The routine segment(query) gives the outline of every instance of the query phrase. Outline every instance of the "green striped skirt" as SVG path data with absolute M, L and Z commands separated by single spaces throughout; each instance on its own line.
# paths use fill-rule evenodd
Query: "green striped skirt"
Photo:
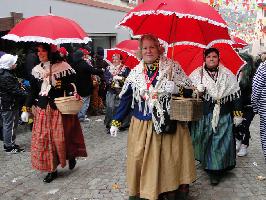
M 192 122 L 191 127 L 191 136 L 194 149 L 195 157 L 198 161 L 200 161 L 205 170 L 223 170 L 235 168 L 234 167 L 236 163 L 236 159 L 235 142 L 233 134 L 233 123 L 232 118 L 230 114 L 221 115 L 219 120 L 216 132 L 213 132 L 211 123 L 212 117 L 212 113 L 203 116 L 199 121 Z

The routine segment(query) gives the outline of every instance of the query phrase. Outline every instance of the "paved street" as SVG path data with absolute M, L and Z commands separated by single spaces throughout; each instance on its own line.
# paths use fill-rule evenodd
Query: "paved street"
M 31 132 L 24 127 L 20 127 L 20 132 L 17 136 L 17 143 L 27 148 L 26 152 L 13 155 L 8 155 L 0 150 L 0 174 L 0 200 L 79 200 L 92 199 L 105 200 L 109 199 L 119 200 L 127 199 L 125 176 L 126 144 L 127 136 L 127 132 L 121 132 L 115 139 L 106 134 L 103 124 L 103 116 L 99 117 L 91 117 L 91 122 L 84 122 L 83 125 L 87 148 L 89 154 L 88 158 L 83 158 L 79 159 L 76 167 L 73 171 L 68 170 L 68 165 L 63 169 L 59 168 L 59 178 L 49 184 L 42 183 L 42 180 L 46 174 L 31 169 L 30 158 L 30 142 Z M 237 167 L 226 175 L 219 185 L 215 187 L 209 185 L 209 181 L 205 172 L 200 169 L 200 165 L 197 163 L 197 173 L 198 179 L 190 188 L 189 200 L 266 200 L 266 180 L 256 180 L 257 176 L 266 176 L 266 165 L 264 161 L 259 138 L 259 128 L 258 117 L 253 121 L 251 129 L 252 133 L 252 138 L 248 156 L 237 160 Z

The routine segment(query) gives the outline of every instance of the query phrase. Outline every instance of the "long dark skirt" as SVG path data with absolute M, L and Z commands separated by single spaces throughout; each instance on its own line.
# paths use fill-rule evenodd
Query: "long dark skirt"
M 85 145 L 84 138 L 80 124 L 77 115 L 62 115 L 62 118 L 64 130 L 65 139 L 66 151 L 66 159 L 68 160 L 72 158 L 81 157 L 87 157 L 86 147 Z

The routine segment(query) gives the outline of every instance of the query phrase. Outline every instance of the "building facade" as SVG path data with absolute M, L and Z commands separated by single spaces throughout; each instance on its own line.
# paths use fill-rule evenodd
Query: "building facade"
M 123 29 L 116 29 L 115 26 L 125 15 L 130 10 L 143 0 L 1 0 L 0 13 L 0 36 L 5 35 L 17 23 L 24 18 L 26 18 L 37 15 L 46 15 L 51 11 L 52 14 L 69 18 L 77 22 L 92 39 L 92 46 L 95 50 L 98 47 L 109 48 L 113 47 L 118 42 L 130 38 L 130 35 L 128 31 Z

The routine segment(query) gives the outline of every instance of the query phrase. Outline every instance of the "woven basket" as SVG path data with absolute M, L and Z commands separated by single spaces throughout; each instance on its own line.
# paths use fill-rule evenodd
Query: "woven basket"
M 65 94 L 64 93 L 64 97 L 55 98 L 55 103 L 58 109 L 61 113 L 62 114 L 76 114 L 80 111 L 83 104 L 82 100 L 76 100 L 78 99 L 74 96 L 65 96 Z M 72 84 L 74 88 L 74 92 L 76 92 L 76 86 L 73 84 Z
M 170 118 L 171 120 L 186 121 L 196 121 L 200 119 L 202 117 L 203 113 L 203 101 L 198 98 L 190 98 L 176 97 L 172 97 L 170 104 L 171 104 L 170 114 Z

